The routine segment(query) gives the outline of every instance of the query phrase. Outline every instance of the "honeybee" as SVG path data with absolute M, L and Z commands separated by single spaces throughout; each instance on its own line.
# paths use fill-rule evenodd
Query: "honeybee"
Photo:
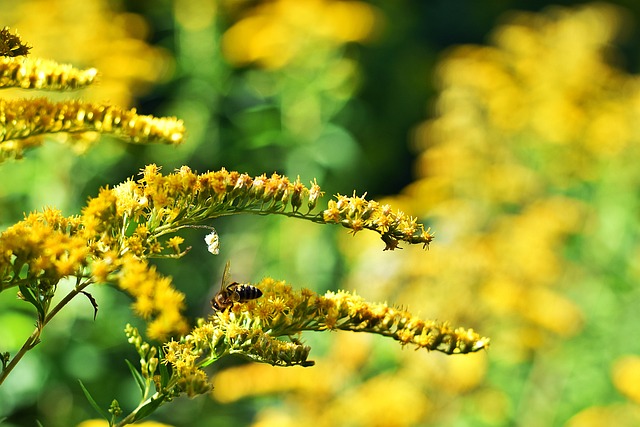
M 234 303 L 240 303 L 259 298 L 263 294 L 261 290 L 254 286 L 247 284 L 243 284 L 236 282 L 229 283 L 230 267 L 230 262 L 228 261 L 225 266 L 220 289 L 212 299 L 211 304 L 214 310 L 224 311 L 232 307 Z

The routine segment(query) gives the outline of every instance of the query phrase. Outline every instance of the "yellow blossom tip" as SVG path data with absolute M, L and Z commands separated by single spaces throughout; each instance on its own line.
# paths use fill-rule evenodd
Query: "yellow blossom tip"
M 4 88 L 15 87 L 25 89 L 33 89 L 59 91 L 68 90 L 75 90 L 89 85 L 93 83 L 97 75 L 97 70 L 93 68 L 82 70 L 76 68 L 68 64 L 61 64 L 51 60 L 36 58 L 29 58 L 21 56 L 4 56 L 0 58 L 0 88 Z
M 426 249 L 433 238 L 430 229 L 425 230 L 423 225 L 418 223 L 416 218 L 407 215 L 400 211 L 393 212 L 388 205 L 381 205 L 375 201 L 365 199 L 366 193 L 359 197 L 354 193 L 353 197 L 349 197 L 338 194 L 335 200 L 330 201 L 327 208 L 323 213 L 323 218 L 326 223 L 337 223 L 350 229 L 350 233 L 354 234 L 364 229 L 369 229 L 379 233 L 385 245 L 385 250 L 393 250 L 399 247 L 401 241 L 413 244 L 423 244 Z

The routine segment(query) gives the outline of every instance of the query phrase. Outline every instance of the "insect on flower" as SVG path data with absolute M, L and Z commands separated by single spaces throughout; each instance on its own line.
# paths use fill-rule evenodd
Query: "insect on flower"
M 262 296 L 262 291 L 253 285 L 243 284 L 236 282 L 228 283 L 229 281 L 230 262 L 227 261 L 222 278 L 220 290 L 217 293 L 211 300 L 211 304 L 214 310 L 224 311 L 232 307 L 234 303 L 240 303 L 259 298 Z

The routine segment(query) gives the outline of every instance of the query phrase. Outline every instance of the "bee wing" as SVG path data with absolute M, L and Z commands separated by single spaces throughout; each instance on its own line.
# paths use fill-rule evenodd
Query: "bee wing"
M 230 261 L 227 261 L 225 265 L 221 283 L 221 287 L 220 289 L 221 291 L 226 290 L 227 286 L 228 288 L 230 273 Z

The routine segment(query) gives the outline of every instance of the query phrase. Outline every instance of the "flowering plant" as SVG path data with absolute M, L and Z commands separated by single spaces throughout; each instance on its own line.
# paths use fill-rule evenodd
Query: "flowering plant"
M 278 366 L 312 366 L 309 347 L 300 342 L 301 331 L 343 330 L 374 333 L 423 348 L 449 354 L 474 352 L 487 347 L 490 340 L 466 328 L 452 328 L 447 322 L 426 321 L 386 304 L 372 304 L 353 293 L 341 291 L 318 295 L 309 290 L 295 290 L 289 284 L 270 278 L 246 287 L 255 291 L 252 298 L 235 297 L 226 307 L 215 307 L 208 319 L 198 319 L 194 328 L 184 316 L 185 296 L 149 262 L 153 258 L 181 258 L 187 251 L 179 232 L 187 228 L 212 228 L 208 223 L 219 217 L 238 214 L 279 215 L 325 224 L 341 224 L 354 234 L 366 229 L 379 233 L 387 251 L 396 249 L 401 242 L 427 246 L 434 236 L 416 219 L 363 196 L 336 196 L 322 212 L 315 211 L 323 192 L 314 180 L 309 187 L 279 174 L 253 176 L 224 169 L 199 174 L 184 166 L 170 174 L 162 174 L 159 167 L 153 164 L 146 166 L 137 180 L 132 178 L 110 188 L 102 188 L 97 196 L 90 199 L 79 215 L 65 216 L 53 207 L 32 213 L 0 234 L 0 292 L 15 288 L 19 298 L 35 308 L 36 328 L 16 353 L 1 352 L 0 386 L 28 351 L 39 345 L 43 329 L 72 299 L 81 294 L 88 298 L 97 316 L 99 304 L 90 292 L 90 286 L 110 283 L 133 298 L 132 310 L 147 322 L 146 336 L 155 343 L 147 343 L 138 330 L 127 324 L 125 332 L 140 356 L 140 369 L 129 366 L 141 390 L 140 404 L 126 416 L 115 399 L 107 415 L 83 388 L 88 398 L 112 425 L 125 425 L 146 417 L 164 403 L 184 393 L 191 397 L 208 392 L 211 387 L 203 368 L 228 354 L 240 354 L 252 360 Z M 64 134 L 71 145 L 88 139 L 87 134 L 109 134 L 136 143 L 181 144 L 185 130 L 182 121 L 175 118 L 158 118 L 113 106 L 74 101 L 53 102 L 46 99 L 23 99 L 16 101 L 0 101 L 0 160 L 22 158 L 26 150 L 40 145 L 45 134 Z M 94 69 L 85 70 L 25 56 L 30 48 L 6 28 L 0 34 L 0 86 L 57 90 L 73 89 L 93 83 L 97 73 Z M 54 298 L 60 291 L 59 282 L 73 278 L 75 287 L 54 304 Z M 211 253 L 218 252 L 219 238 L 215 230 L 205 239 Z

